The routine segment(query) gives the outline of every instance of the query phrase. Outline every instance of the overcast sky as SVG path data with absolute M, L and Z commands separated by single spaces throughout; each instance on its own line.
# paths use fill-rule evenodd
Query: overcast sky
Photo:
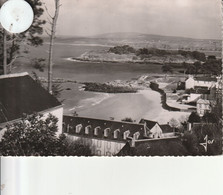
M 57 31 L 57 35 L 75 35 L 86 36 L 106 33 L 115 32 L 137 32 L 150 34 L 154 34 L 178 36 L 197 38 L 206 38 L 221 39 L 221 0 L 61 0 L 62 8 L 61 6 L 58 22 Z M 54 0 L 42 0 L 46 2 L 51 11 L 53 10 Z

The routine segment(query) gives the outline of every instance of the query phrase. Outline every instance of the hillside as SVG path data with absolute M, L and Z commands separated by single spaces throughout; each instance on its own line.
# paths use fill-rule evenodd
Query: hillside
M 105 34 L 97 35 L 89 37 L 71 36 L 59 36 L 55 39 L 57 43 L 78 44 L 98 44 L 106 46 L 129 45 L 135 48 L 140 48 L 144 47 L 151 48 L 156 48 L 170 50 L 177 50 L 177 49 L 194 51 L 200 51 L 204 52 L 208 55 L 213 54 L 220 58 L 222 46 L 221 44 L 221 40 L 201 39 L 196 39 L 181 37 L 167 36 L 157 35 L 138 33 L 107 33 Z M 43 38 L 47 43 L 49 40 L 48 38 Z

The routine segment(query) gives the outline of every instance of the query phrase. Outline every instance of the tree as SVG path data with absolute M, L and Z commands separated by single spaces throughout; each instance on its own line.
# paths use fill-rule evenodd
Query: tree
M 195 68 L 195 74 L 198 74 L 199 73 L 202 66 L 200 61 L 196 61 L 196 63 L 195 61 L 193 65 Z
M 202 118 L 203 121 L 207 123 L 217 123 L 218 121 L 218 120 L 214 113 L 206 112 Z
M 180 125 L 178 121 L 176 119 L 172 118 L 171 120 L 170 118 L 169 124 L 175 131 Z
M 36 69 L 40 71 L 40 72 L 44 72 L 45 64 L 45 59 L 43 58 L 34 58 L 33 60 L 32 58 L 31 64 L 35 70 Z
M 10 34 L 5 31 L 5 30 L 1 29 L 0 32 L 0 39 L 2 40 L 2 44 L 0 46 L 0 66 L 3 66 L 3 74 L 7 74 L 11 72 L 12 71 L 12 67 L 14 63 L 19 57 L 24 57 L 20 55 L 22 52 L 27 53 L 28 51 L 28 46 L 35 46 L 35 47 L 42 44 L 43 40 L 40 36 L 43 32 L 43 26 L 46 22 L 41 17 L 44 11 L 42 7 L 42 3 L 41 0 L 26 0 L 31 6 L 33 10 L 34 14 L 34 18 L 33 22 L 31 26 L 28 30 L 23 33 L 17 34 Z M 24 51 L 21 50 L 24 49 Z
M 120 121 L 129 122 L 134 122 L 134 120 L 132 118 L 128 117 L 125 118 Z
M 52 62 L 53 56 L 53 49 L 55 36 L 56 30 L 56 25 L 59 14 L 59 9 L 61 5 L 60 4 L 60 0 L 54 0 L 55 2 L 55 11 L 54 16 L 51 16 L 46 8 L 48 15 L 50 18 L 52 20 L 48 22 L 51 24 L 51 28 L 50 33 L 48 31 L 47 34 L 49 35 L 50 39 L 49 51 L 48 66 L 48 89 L 49 93 L 52 93 L 52 76 L 53 60 Z
M 69 155 L 85 155 L 90 156 L 91 152 L 90 148 L 79 142 L 73 142 L 70 140 L 63 134 L 57 137 L 56 132 L 58 131 L 57 124 L 58 120 L 54 115 L 50 114 L 46 117 L 40 114 L 32 114 L 34 115 L 25 116 L 18 122 L 13 123 L 6 126 L 6 130 L 4 134 L 0 143 L 0 154 L 4 156 L 53 156 L 60 155 L 58 156 Z
M 187 67 L 187 69 L 185 73 L 188 74 L 196 74 L 196 68 L 194 64 L 190 65 Z
M 189 117 L 188 120 L 188 122 L 193 123 L 198 122 L 202 121 L 201 120 L 199 116 L 196 112 L 192 112 Z
M 194 127 L 193 128 L 191 132 L 186 132 L 183 137 L 183 143 L 191 154 L 192 155 L 217 155 L 221 154 L 222 150 L 221 144 L 222 140 L 222 129 L 220 128 L 215 124 L 205 124 L 205 123 Z
M 185 147 L 191 156 L 192 155 L 198 155 L 199 153 L 198 143 L 198 139 L 197 139 L 196 135 L 191 132 L 188 132 L 188 131 L 184 133 L 181 139 L 182 141 L 182 143 Z
M 45 120 L 42 115 L 35 114 L 28 116 L 24 116 L 21 121 L 6 126 L 6 130 L 3 136 L 0 144 L 1 146 L 1 151 L 2 155 L 21 156 L 33 156 L 56 155 L 55 143 L 57 143 L 57 138 L 56 136 L 58 119 L 52 115 L 49 115 Z
M 202 73 L 206 74 L 219 75 L 221 74 L 222 68 L 222 63 L 221 59 L 209 59 L 202 65 L 201 69 Z

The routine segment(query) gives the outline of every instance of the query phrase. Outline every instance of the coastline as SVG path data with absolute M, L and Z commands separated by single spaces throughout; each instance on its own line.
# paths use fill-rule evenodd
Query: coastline
M 160 123 L 160 124 L 164 124 L 168 122 L 173 118 L 177 120 L 180 120 L 189 116 L 190 114 L 189 112 L 175 111 L 169 111 L 162 108 L 161 100 L 161 96 L 160 93 L 152 90 L 140 90 L 139 93 L 143 94 L 150 102 L 151 100 L 151 96 L 153 97 L 152 106 L 152 110 L 149 111 L 142 116 L 142 118 L 143 118 L 156 121 Z

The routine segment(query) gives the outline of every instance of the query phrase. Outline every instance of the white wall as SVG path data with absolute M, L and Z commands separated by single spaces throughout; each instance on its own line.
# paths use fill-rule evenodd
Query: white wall
M 194 86 L 205 87 L 209 87 L 207 88 L 214 87 L 216 83 L 217 82 L 211 81 L 212 82 L 208 81 L 195 81 L 194 84 Z
M 157 124 L 149 131 L 152 133 L 152 137 L 155 138 L 162 138 L 163 136 L 162 134 L 162 130 L 158 124 Z
M 98 139 L 90 138 L 86 138 L 78 136 L 72 135 L 66 135 L 74 141 L 80 140 L 80 141 L 86 145 L 90 146 L 91 150 L 93 154 L 93 155 L 98 156 L 111 156 L 116 154 L 124 147 L 125 143 L 116 141 L 118 142 L 107 140 Z
M 185 88 L 187 89 L 194 88 L 194 79 L 192 78 L 188 78 L 185 82 Z

